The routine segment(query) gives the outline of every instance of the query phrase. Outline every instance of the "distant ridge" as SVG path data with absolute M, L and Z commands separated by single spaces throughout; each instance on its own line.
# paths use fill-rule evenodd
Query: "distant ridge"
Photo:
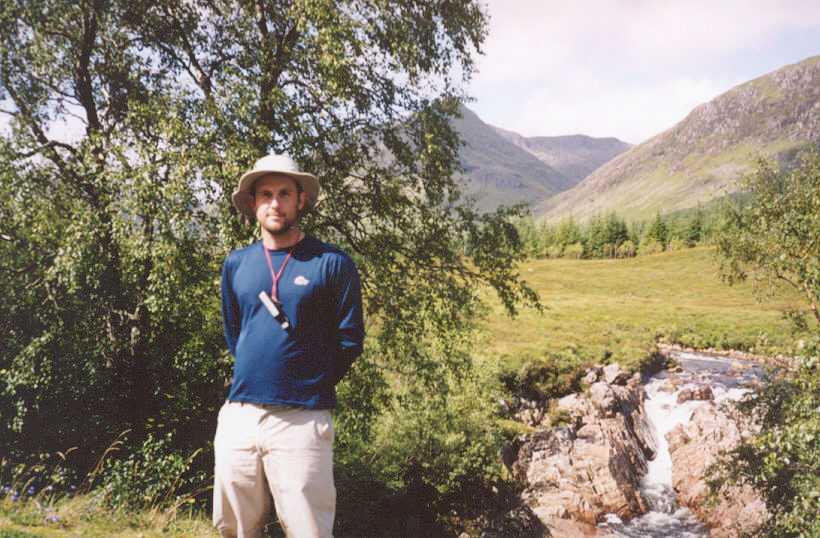
M 596 170 L 574 187 L 547 200 L 538 206 L 535 212 L 552 221 L 571 215 L 583 221 L 596 214 L 615 210 L 630 219 L 650 217 L 654 212 L 686 209 L 735 191 L 737 178 L 749 171 L 758 156 L 790 159 L 800 147 L 820 141 L 820 55 L 793 64 L 735 87 L 711 101 L 698 106 L 683 120 L 670 129 L 619 155 Z
M 533 206 L 551 196 L 574 186 L 593 170 L 630 146 L 614 138 L 594 138 L 582 135 L 550 137 L 525 137 L 516 133 L 487 124 L 466 106 L 461 108 L 462 117 L 453 121 L 453 125 L 460 135 L 464 144 L 459 154 L 464 173 L 461 179 L 467 194 L 476 198 L 479 209 L 492 210 L 499 206 L 523 202 Z
M 575 185 L 603 164 L 632 147 L 632 145 L 613 137 L 597 138 L 580 134 L 561 136 L 546 136 L 526 137 L 505 129 L 494 127 L 496 131 L 519 147 L 531 153 L 544 163 L 558 171 Z

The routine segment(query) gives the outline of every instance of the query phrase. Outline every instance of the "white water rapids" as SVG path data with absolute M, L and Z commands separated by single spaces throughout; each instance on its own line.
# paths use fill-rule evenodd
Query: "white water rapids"
M 599 526 L 619 536 L 629 538 L 704 538 L 709 536 L 708 529 L 699 522 L 689 510 L 678 506 L 672 484 L 672 464 L 666 435 L 678 425 L 688 423 L 694 410 L 705 402 L 692 400 L 677 404 L 677 398 L 680 390 L 708 385 L 712 390 L 716 404 L 739 399 L 748 390 L 742 387 L 749 381 L 760 378 L 761 370 L 755 367 L 737 371 L 732 368 L 732 361 L 699 354 L 680 352 L 672 355 L 683 371 L 673 373 L 663 371 L 650 378 L 645 387 L 647 394 L 645 409 L 652 426 L 657 445 L 657 456 L 648 464 L 648 471 L 642 481 L 641 491 L 651 508 L 648 513 L 624 523 L 614 514 L 609 514 L 606 521 Z M 671 377 L 675 378 L 676 385 L 670 385 Z

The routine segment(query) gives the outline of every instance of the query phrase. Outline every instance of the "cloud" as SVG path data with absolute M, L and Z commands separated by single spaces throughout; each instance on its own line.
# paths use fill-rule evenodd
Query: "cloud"
M 477 100 L 474 107 L 484 120 L 527 134 L 563 134 L 573 132 L 620 137 L 636 143 L 678 122 L 693 106 L 710 99 L 738 83 L 803 57 L 789 58 L 773 66 L 756 63 L 756 56 L 771 59 L 771 43 L 790 33 L 820 28 L 820 3 L 815 0 L 754 0 L 692 1 L 608 0 L 565 2 L 492 0 L 487 6 L 491 29 L 470 92 Z

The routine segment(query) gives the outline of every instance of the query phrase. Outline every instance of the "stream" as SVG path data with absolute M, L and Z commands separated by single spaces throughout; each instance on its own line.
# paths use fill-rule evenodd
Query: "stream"
M 646 393 L 645 410 L 652 425 L 657 444 L 657 455 L 649 464 L 647 473 L 642 480 L 641 491 L 652 509 L 645 514 L 624 523 L 616 514 L 609 514 L 606 521 L 599 526 L 619 536 L 626 538 L 704 538 L 709 536 L 708 529 L 700 523 L 688 509 L 678 506 L 672 484 L 672 466 L 669 448 L 665 435 L 678 425 L 688 423 L 695 409 L 705 402 L 692 400 L 677 404 L 678 395 L 683 389 L 710 386 L 717 404 L 738 399 L 749 390 L 744 386 L 761 378 L 763 369 L 746 363 L 742 369 L 733 367 L 733 360 L 686 352 L 673 352 L 671 356 L 680 366 L 680 371 L 663 370 L 649 379 L 645 386 Z

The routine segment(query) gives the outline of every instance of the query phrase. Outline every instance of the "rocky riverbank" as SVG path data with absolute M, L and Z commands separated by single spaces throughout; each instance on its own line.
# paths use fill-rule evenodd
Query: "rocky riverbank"
M 729 360 L 696 356 L 673 350 L 674 368 L 645 379 L 625 372 L 617 365 L 591 368 L 583 379 L 584 390 L 555 401 L 549 413 L 543 412 L 546 406 L 522 405 L 517 414 L 538 431 L 517 437 L 502 456 L 510 472 L 525 485 L 521 499 L 548 531 L 542 533 L 558 537 L 705 536 L 730 537 L 758 526 L 766 516 L 764 505 L 749 489 L 722 491 L 718 503 L 707 503 L 706 469 L 722 451 L 734 448 L 742 437 L 755 431 L 722 403 L 739 397 L 747 384 L 757 382 L 758 372 L 748 363 L 738 365 Z M 712 529 L 708 531 L 694 519 L 693 514 Z M 672 414 L 678 422 L 672 427 Z M 630 527 L 630 520 L 641 522 Z

